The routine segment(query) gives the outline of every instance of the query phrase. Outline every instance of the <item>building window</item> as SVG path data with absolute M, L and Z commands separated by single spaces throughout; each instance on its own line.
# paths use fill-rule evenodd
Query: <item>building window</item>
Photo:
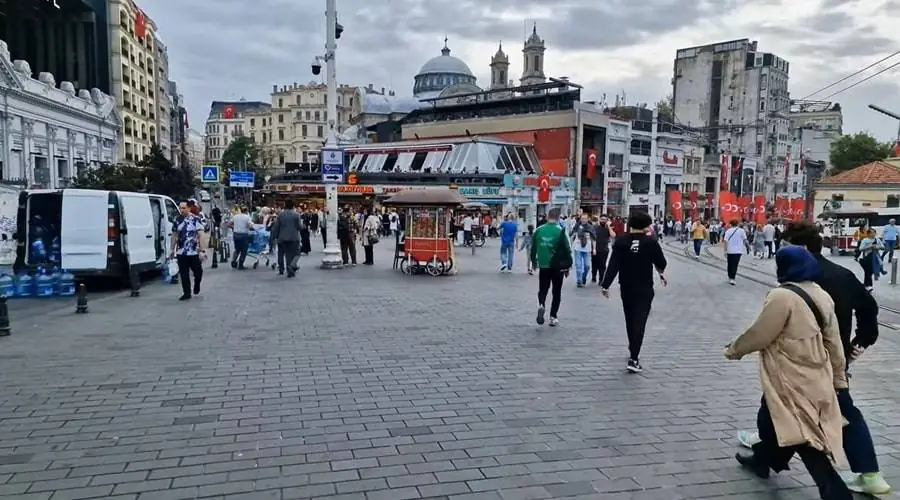
M 278 123 L 283 123 L 284 121 L 284 115 L 280 114 L 278 116 Z
M 307 110 L 305 113 L 305 117 L 306 121 L 311 121 L 311 112 Z
M 319 122 L 320 120 L 320 113 L 319 111 L 315 111 L 314 116 L 314 121 Z
M 887 195 L 886 204 L 886 208 L 896 208 L 900 207 L 900 196 L 896 195 Z
M 797 182 L 793 182 L 792 185 L 792 191 L 793 193 L 797 193 L 798 191 L 798 184 Z
M 250 121 L 250 126 L 251 128 L 255 127 L 255 119 L 251 118 Z
M 297 105 L 301 105 L 301 97 L 302 96 L 298 95 L 296 97 L 296 103 Z
M 278 101 L 278 107 L 281 108 L 283 107 L 283 99 L 279 98 Z
M 631 141 L 630 152 L 631 154 L 643 156 L 649 156 L 651 151 L 651 142 L 648 140 L 634 139 Z
M 283 129 L 279 129 L 278 132 L 278 139 L 281 140 L 279 141 L 284 140 L 284 131 Z
M 307 137 L 307 125 L 303 124 L 301 128 L 301 134 L 303 138 Z
M 323 131 L 323 126 L 319 125 L 318 127 L 317 125 L 317 136 L 321 138 L 322 137 L 324 136 Z
M 535 72 L 539 72 L 541 71 L 540 62 L 540 56 L 538 55 L 534 55 L 533 64 L 533 68 Z

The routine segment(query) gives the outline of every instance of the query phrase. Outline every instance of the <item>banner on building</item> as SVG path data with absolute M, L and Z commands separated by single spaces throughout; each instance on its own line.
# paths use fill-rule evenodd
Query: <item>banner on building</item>
M 698 191 L 690 191 L 688 197 L 689 195 L 689 199 L 690 219 L 693 221 L 698 220 Z
M 683 221 L 683 214 L 682 193 L 676 189 L 672 189 L 667 192 L 667 197 L 669 212 L 673 220 L 678 221 Z
M 590 180 L 594 179 L 597 173 L 598 151 L 589 148 L 586 152 L 586 178 Z

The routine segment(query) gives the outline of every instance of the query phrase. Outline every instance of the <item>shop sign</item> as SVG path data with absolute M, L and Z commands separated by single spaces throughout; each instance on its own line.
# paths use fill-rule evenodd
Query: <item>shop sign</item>
M 500 187 L 460 187 L 458 190 L 461 195 L 472 198 L 500 198 L 503 197 Z

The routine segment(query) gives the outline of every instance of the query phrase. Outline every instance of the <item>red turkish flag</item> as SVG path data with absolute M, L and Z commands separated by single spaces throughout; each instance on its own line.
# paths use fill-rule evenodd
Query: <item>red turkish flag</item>
M 224 108 L 223 115 L 225 119 L 233 119 L 234 117 L 234 108 L 230 106 L 228 106 Z
M 138 38 L 144 38 L 146 35 L 146 15 L 139 9 L 135 16 L 135 33 Z
M 551 191 L 550 188 L 550 182 L 549 177 L 545 174 L 543 174 L 538 177 L 538 190 L 537 197 L 539 203 L 548 203 L 550 200 Z
M 592 149 L 587 149 L 587 162 L 586 179 L 592 180 L 596 176 L 597 164 L 597 151 Z

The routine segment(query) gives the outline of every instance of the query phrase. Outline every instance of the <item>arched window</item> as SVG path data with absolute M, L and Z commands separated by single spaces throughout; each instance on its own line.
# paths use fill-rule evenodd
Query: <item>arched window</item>
M 126 11 L 122 10 L 120 10 L 119 16 L 120 22 L 120 26 L 127 29 L 129 26 L 129 17 Z

